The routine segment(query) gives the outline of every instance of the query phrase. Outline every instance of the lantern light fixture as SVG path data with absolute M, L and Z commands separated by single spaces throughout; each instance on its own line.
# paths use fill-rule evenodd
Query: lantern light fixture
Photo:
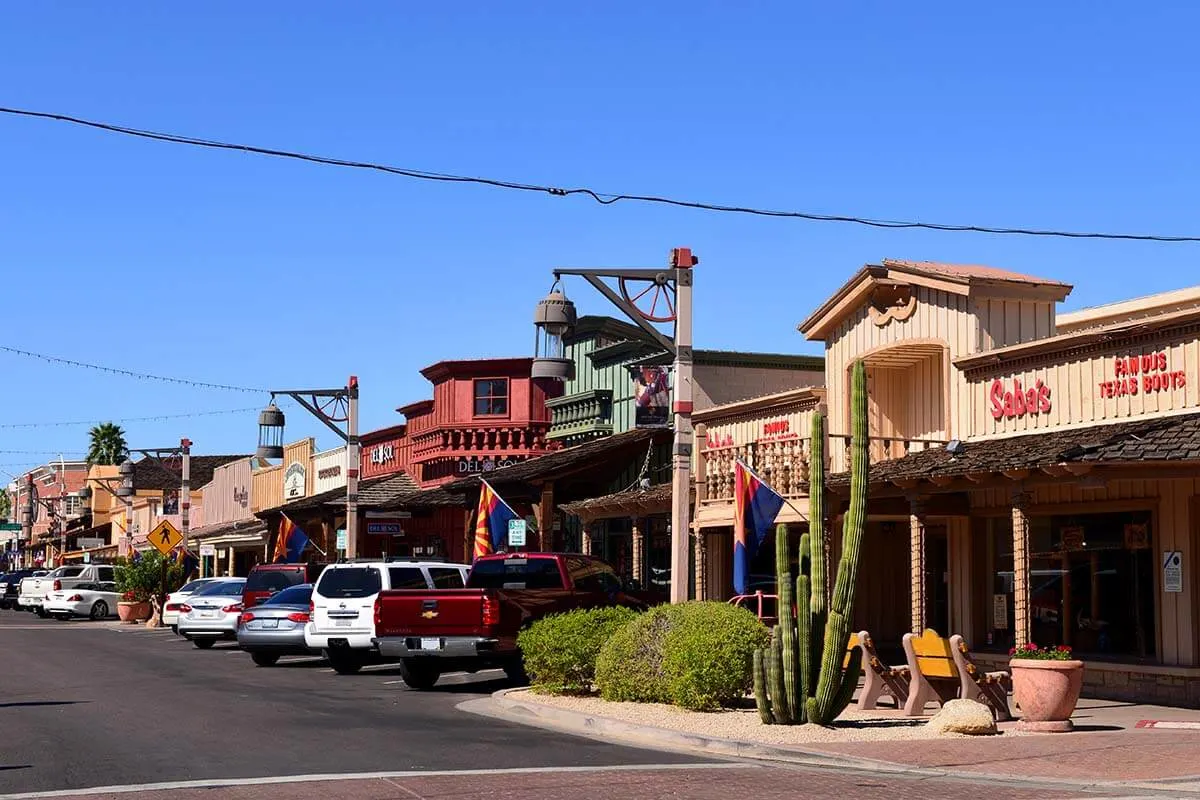
M 270 404 L 260 412 L 258 423 L 259 431 L 258 446 L 256 452 L 257 457 L 261 459 L 282 459 L 284 454 L 283 443 L 285 416 L 275 403 L 273 397 Z
M 573 332 L 577 318 L 575 306 L 566 296 L 557 279 L 547 296 L 538 302 L 534 315 L 535 343 L 531 377 L 560 381 L 572 380 L 575 376 L 574 362 L 566 356 L 566 345 L 564 339 Z

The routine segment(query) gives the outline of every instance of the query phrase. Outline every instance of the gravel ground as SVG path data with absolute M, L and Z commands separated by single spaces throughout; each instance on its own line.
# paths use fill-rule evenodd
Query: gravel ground
M 526 690 L 516 690 L 507 695 L 509 699 L 529 703 L 538 703 L 592 716 L 599 716 L 676 731 L 774 745 L 944 738 L 976 738 L 957 734 L 938 734 L 928 730 L 925 724 L 928 718 L 908 718 L 898 711 L 886 710 L 863 712 L 850 708 L 829 728 L 812 725 L 782 726 L 761 724 L 756 708 L 733 709 L 709 713 L 693 712 L 666 705 L 606 701 L 592 697 L 562 697 L 539 694 Z M 1037 735 L 1016 731 L 1010 723 L 1000 725 L 1000 736 Z

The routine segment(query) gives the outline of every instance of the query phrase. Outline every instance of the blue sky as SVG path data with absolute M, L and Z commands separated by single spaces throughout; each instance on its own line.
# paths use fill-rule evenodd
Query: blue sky
M 1029 227 L 1197 234 L 1197 64 L 1192 54 L 1200 10 L 1192 4 L 1007 3 L 980 10 L 960 4 L 699 3 L 322 4 L 38 2 L 0 9 L 0 105 L 54 111 L 134 126 L 430 170 L 823 213 Z M 443 358 L 525 355 L 532 348 L 531 307 L 549 287 L 552 266 L 662 265 L 671 246 L 689 245 L 702 259 L 696 275 L 696 346 L 779 352 L 818 352 L 795 332 L 795 324 L 863 263 L 889 257 L 990 264 L 1074 282 L 1068 309 L 1194 284 L 1200 247 L 891 231 L 567 199 L 425 182 L 129 139 L 54 123 L 4 117 L 0 119 L 0 292 L 6 300 L 0 344 L 135 370 L 250 386 L 339 385 L 350 372 L 361 376 L 365 429 L 400 421 L 393 408 L 429 394 L 418 369 Z M 0 424 L 183 413 L 260 406 L 265 398 L 137 381 L 0 354 Z M 163 446 L 189 435 L 200 452 L 238 452 L 254 447 L 255 415 L 251 412 L 126 426 L 135 446 Z M 82 451 L 85 428 L 0 429 L 0 451 Z M 567 287 L 583 312 L 608 313 L 605 301 L 579 281 Z M 290 415 L 289 438 L 318 433 L 322 447 L 335 444 L 299 411 Z M 0 452 L 0 469 L 15 470 L 44 456 Z

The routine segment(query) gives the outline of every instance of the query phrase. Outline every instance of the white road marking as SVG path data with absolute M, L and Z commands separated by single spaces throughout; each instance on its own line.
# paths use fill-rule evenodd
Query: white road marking
M 208 780 L 198 780 L 118 785 L 84 788 L 16 793 L 0 795 L 0 800 L 34 800 L 38 798 L 72 797 L 171 790 L 292 784 L 297 783 L 384 779 L 405 779 L 430 777 L 482 776 L 569 773 L 589 773 L 655 771 L 675 771 L 701 769 L 759 769 L 759 765 L 737 762 L 697 762 L 691 763 L 588 766 L 507 768 L 492 769 L 387 771 L 352 773 L 329 773 L 251 778 L 216 778 Z

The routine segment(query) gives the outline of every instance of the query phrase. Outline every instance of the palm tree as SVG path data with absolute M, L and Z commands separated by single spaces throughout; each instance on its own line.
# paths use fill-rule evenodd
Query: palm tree
M 105 422 L 91 428 L 89 432 L 90 444 L 87 456 L 87 462 L 89 466 L 98 465 L 117 465 L 127 458 L 129 454 L 124 432 L 120 426 L 110 422 Z

